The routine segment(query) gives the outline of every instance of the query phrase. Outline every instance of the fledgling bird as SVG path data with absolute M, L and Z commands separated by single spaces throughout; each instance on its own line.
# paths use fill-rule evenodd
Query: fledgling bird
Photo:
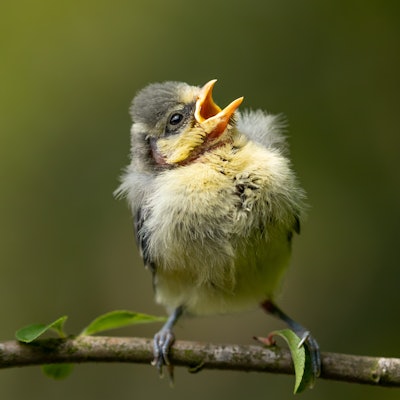
M 162 365 L 169 365 L 168 352 L 174 340 L 173 326 L 182 314 L 201 315 L 227 313 L 244 310 L 259 305 L 266 311 L 285 321 L 304 342 L 310 351 L 314 375 L 318 377 L 320 370 L 320 355 L 317 343 L 307 330 L 280 310 L 273 301 L 274 295 L 289 264 L 292 236 L 300 231 L 300 224 L 305 208 L 305 193 L 298 183 L 287 156 L 287 145 L 281 130 L 282 125 L 279 118 L 261 111 L 237 111 L 244 98 L 238 98 L 222 110 L 213 100 L 212 93 L 216 80 L 212 80 L 202 87 L 192 86 L 179 82 L 169 82 L 150 84 L 139 92 L 134 99 L 130 111 L 133 119 L 131 149 L 131 162 L 124 175 L 116 194 L 126 196 L 133 213 L 137 243 L 146 266 L 152 273 L 156 301 L 166 307 L 169 313 L 168 321 L 154 337 L 154 363 L 161 372 Z

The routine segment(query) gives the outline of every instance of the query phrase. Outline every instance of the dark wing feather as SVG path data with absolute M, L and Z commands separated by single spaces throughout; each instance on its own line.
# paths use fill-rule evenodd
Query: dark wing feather
M 300 234 L 301 229 L 301 225 L 299 216 L 297 215 L 295 215 L 295 222 L 293 227 L 294 231 L 298 234 Z
M 144 262 L 146 268 L 150 269 L 154 276 L 156 268 L 154 263 L 151 259 L 148 249 L 148 236 L 143 229 L 144 217 L 141 209 L 139 208 L 136 213 L 134 220 L 134 227 L 136 242 L 140 252 L 140 254 Z

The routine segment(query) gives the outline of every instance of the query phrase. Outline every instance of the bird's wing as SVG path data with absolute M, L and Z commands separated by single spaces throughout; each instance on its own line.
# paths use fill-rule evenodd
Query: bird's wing
M 293 228 L 294 232 L 297 232 L 295 233 L 300 234 L 301 229 L 301 225 L 299 213 L 298 212 L 295 216 L 295 222 Z
M 143 228 L 145 217 L 142 206 L 145 198 L 151 191 L 151 183 L 154 178 L 151 174 L 145 173 L 137 172 L 136 165 L 131 164 L 126 170 L 121 180 L 121 184 L 113 194 L 117 197 L 126 197 L 131 207 L 134 218 L 134 232 L 137 245 L 146 268 L 149 268 L 154 274 L 155 268 L 154 263 L 149 254 L 148 245 L 148 235 Z M 140 159 L 140 152 L 139 155 L 136 159 Z
M 142 228 L 144 221 L 144 217 L 141 208 L 138 208 L 134 217 L 134 227 L 136 242 L 140 252 L 140 254 L 144 262 L 146 268 L 150 269 L 154 276 L 154 274 L 156 269 L 154 261 L 150 257 L 148 249 L 148 237 Z

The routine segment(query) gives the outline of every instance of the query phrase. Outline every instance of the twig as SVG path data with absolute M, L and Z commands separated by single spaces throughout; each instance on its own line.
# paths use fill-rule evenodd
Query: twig
M 144 338 L 128 338 L 82 336 L 78 338 L 37 340 L 29 344 L 25 344 L 15 341 L 0 343 L 0 368 L 20 367 L 33 365 L 60 363 L 105 362 L 149 363 L 152 359 L 152 340 Z M 215 369 L 266 372 L 285 374 L 293 374 L 293 368 L 290 354 L 288 350 L 276 347 L 267 348 L 256 345 L 221 345 L 182 341 L 177 341 L 171 350 L 170 359 L 173 364 L 189 367 L 191 372 L 196 372 L 202 369 Z M 334 380 L 389 387 L 400 387 L 400 359 L 392 358 L 359 356 L 334 353 L 323 353 L 321 378 Z

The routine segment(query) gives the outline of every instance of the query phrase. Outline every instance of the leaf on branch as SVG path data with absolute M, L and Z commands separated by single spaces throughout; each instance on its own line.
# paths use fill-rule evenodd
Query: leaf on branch
M 46 332 L 50 330 L 56 331 L 60 338 L 65 338 L 66 336 L 63 329 L 65 322 L 68 318 L 67 316 L 63 316 L 52 322 L 46 325 L 42 324 L 32 324 L 24 327 L 20 329 L 16 332 L 15 336 L 17 340 L 25 343 L 29 343 L 35 340 Z
M 107 330 L 114 329 L 137 324 L 160 322 L 165 321 L 165 317 L 161 317 L 155 316 L 139 313 L 123 310 L 117 310 L 101 315 L 91 322 L 80 334 L 84 336 L 91 335 Z
M 42 366 L 42 370 L 45 375 L 56 380 L 59 380 L 67 378 L 72 372 L 74 367 L 74 364 L 70 364 L 66 363 L 67 364 L 47 364 Z
M 311 368 L 310 354 L 309 353 L 304 345 L 305 344 L 300 345 L 301 340 L 292 330 L 288 329 L 282 329 L 284 330 L 275 331 L 270 334 L 270 336 L 278 336 L 284 339 L 288 345 L 292 358 L 294 366 L 295 374 L 295 379 L 294 394 L 300 393 L 306 389 L 313 386 L 314 381 L 314 377 Z

